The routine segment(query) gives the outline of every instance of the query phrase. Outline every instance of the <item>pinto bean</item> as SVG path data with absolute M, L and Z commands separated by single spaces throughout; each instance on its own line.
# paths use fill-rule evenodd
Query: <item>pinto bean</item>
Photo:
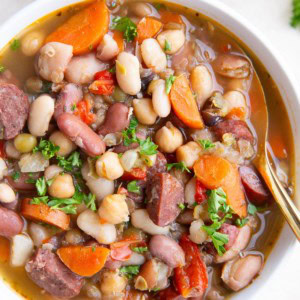
M 178 222 L 180 224 L 185 225 L 189 225 L 194 221 L 193 210 L 191 209 L 187 209 L 185 210 L 177 217 L 176 222 Z
M 120 132 L 126 128 L 129 124 L 129 107 L 124 104 L 120 103 L 116 103 L 112 105 L 111 105 L 108 110 L 106 114 L 106 117 L 103 125 L 99 128 L 98 133 L 104 136 L 107 134 L 111 133 Z
M 249 255 L 243 258 L 239 258 L 236 260 L 227 262 L 224 266 L 222 271 L 222 275 L 221 277 L 228 287 L 235 291 L 238 291 L 247 286 L 254 278 L 260 271 L 262 267 L 263 261 L 262 257 L 257 255 Z
M 24 224 L 23 220 L 17 213 L 13 211 L 0 206 L 0 221 L 1 219 L 0 226 L 0 236 L 3 236 L 9 238 L 14 236 L 22 232 Z
M 185 255 L 182 249 L 176 241 L 166 236 L 162 235 L 156 235 L 151 238 L 149 245 L 149 249 L 152 255 L 160 259 L 169 266 L 173 268 L 183 266 L 185 263 Z
M 70 138 L 70 140 L 83 149 L 87 154 L 91 156 L 95 156 L 100 155 L 105 152 L 106 145 L 98 135 L 87 125 L 74 115 L 68 113 L 64 113 L 57 118 L 57 124 L 61 131 Z

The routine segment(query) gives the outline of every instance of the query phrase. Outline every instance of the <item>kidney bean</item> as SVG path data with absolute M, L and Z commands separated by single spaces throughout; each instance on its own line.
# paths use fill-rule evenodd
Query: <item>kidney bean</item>
M 0 236 L 8 237 L 6 238 L 12 237 L 22 232 L 24 224 L 24 222 L 22 218 L 15 212 L 6 208 L 2 207 L 0 207 L 0 221 L 1 219 L 0 226 Z
M 70 138 L 73 142 L 84 150 L 87 154 L 91 156 L 95 156 L 100 155 L 105 152 L 106 145 L 98 135 L 87 125 L 74 115 L 68 113 L 64 113 L 57 118 L 57 124 L 61 131 Z

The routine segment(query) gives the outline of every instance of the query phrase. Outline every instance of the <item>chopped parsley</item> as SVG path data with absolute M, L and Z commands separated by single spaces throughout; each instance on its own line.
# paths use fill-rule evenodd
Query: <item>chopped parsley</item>
M 38 146 L 34 147 L 33 152 L 34 153 L 39 152 L 37 151 L 41 152 L 45 159 L 50 159 L 55 156 L 57 152 L 58 152 L 60 148 L 59 146 L 55 146 L 51 141 L 41 139 Z
M 50 93 L 52 90 L 52 82 L 44 81 L 43 82 L 41 92 L 42 93 Z
M 95 211 L 97 210 L 95 200 L 96 200 L 96 196 L 93 194 L 90 193 L 87 195 L 84 194 L 84 200 L 83 198 L 84 204 L 85 204 L 87 208 L 92 209 L 90 210 Z
M 116 72 L 116 65 L 115 65 L 111 67 L 108 71 L 111 73 L 115 74 Z
M 242 227 L 246 225 L 248 223 L 249 219 L 248 218 L 244 218 L 242 219 L 238 218 L 235 222 L 235 223 L 238 227 Z
M 38 195 L 42 197 L 46 195 L 47 191 L 47 185 L 45 177 L 41 177 L 36 180 L 35 184 L 37 191 Z
M 172 86 L 176 79 L 176 76 L 172 75 L 170 75 L 166 80 L 166 85 L 165 89 L 167 94 L 169 94 L 171 90 Z
M 183 203 L 179 203 L 181 204 L 178 204 L 178 207 L 183 211 L 185 209 L 185 205 Z
M 141 187 L 137 185 L 137 181 L 135 180 L 130 182 L 129 182 L 127 186 L 127 190 L 130 192 L 135 193 L 139 195 L 141 194 L 140 188 Z
M 120 268 L 120 273 L 124 274 L 128 279 L 132 279 L 133 277 L 139 273 L 140 266 L 138 265 L 130 265 L 128 266 L 124 266 Z
M 5 71 L 5 67 L 4 66 L 0 64 L 0 73 L 4 72 Z
M 134 39 L 137 35 L 137 27 L 136 25 L 130 18 L 126 17 L 115 17 L 114 19 L 113 17 L 112 23 L 113 23 L 111 27 L 112 29 L 117 30 L 123 32 L 124 37 L 127 42 L 130 42 L 134 40 Z
M 182 171 L 180 172 L 188 171 L 186 172 L 191 173 L 191 171 L 189 170 L 184 162 L 180 162 L 176 163 L 173 163 L 167 164 L 167 171 L 169 171 L 173 168 L 177 168 L 175 169 Z
M 95 252 L 96 251 L 96 247 L 94 246 L 92 246 L 92 252 Z
M 71 107 L 71 111 L 75 111 L 77 107 L 75 103 L 73 103 Z
M 251 215 L 255 215 L 257 211 L 257 210 L 256 206 L 250 203 L 248 206 L 248 213 Z
M 81 168 L 83 163 L 80 157 L 80 153 L 76 151 L 75 151 L 67 158 L 61 156 L 57 156 L 58 164 L 61 168 L 62 167 L 65 171 L 70 172 L 74 171 L 74 168 Z
M 11 50 L 16 51 L 20 48 L 21 44 L 20 40 L 16 39 L 14 39 L 11 44 L 10 46 Z
M 209 140 L 203 139 L 199 140 L 198 139 L 198 143 L 201 145 L 204 150 L 208 150 L 215 147 L 215 144 Z
M 165 43 L 164 50 L 165 52 L 170 51 L 171 51 L 171 45 L 167 39 L 166 38 Z
M 20 178 L 20 173 L 21 172 L 15 171 L 12 176 L 12 178 L 15 182 L 19 180 Z
M 157 153 L 157 150 L 158 146 L 154 143 L 152 141 L 150 137 L 148 137 L 148 138 L 144 140 L 140 139 L 139 138 L 137 142 L 139 143 L 140 149 L 140 153 L 143 155 L 153 155 Z
M 291 20 L 290 22 L 291 26 L 296 27 L 300 25 L 300 0 L 293 0 L 293 7 Z
M 131 250 L 137 253 L 141 253 L 141 254 L 148 251 L 148 247 L 135 247 L 131 248 Z

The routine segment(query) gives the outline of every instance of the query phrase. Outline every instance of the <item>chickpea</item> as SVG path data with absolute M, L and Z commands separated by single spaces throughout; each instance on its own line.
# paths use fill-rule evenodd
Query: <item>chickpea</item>
M 109 180 L 114 180 L 119 178 L 123 175 L 124 171 L 119 159 L 118 154 L 117 154 L 113 152 L 105 152 L 96 162 L 96 171 L 98 175 L 98 176 L 103 177 Z
M 34 56 L 39 50 L 42 46 L 45 37 L 44 33 L 34 31 L 36 32 L 31 32 L 26 35 L 22 40 L 21 47 L 23 54 L 27 56 Z
M 0 202 L 5 203 L 11 203 L 15 201 L 16 200 L 16 196 L 13 190 L 8 184 L 4 183 L 0 183 Z
M 25 83 L 26 90 L 29 92 L 37 93 L 41 92 L 42 88 L 43 88 L 43 84 L 42 80 L 37 77 L 31 77 L 27 79 Z
M 203 220 L 199 219 L 197 220 L 192 222 L 189 230 L 190 232 L 189 238 L 195 243 L 197 244 L 201 244 L 207 240 L 208 236 L 205 230 L 201 229 L 204 224 Z
M 159 146 L 160 150 L 167 153 L 171 153 L 175 152 L 177 148 L 181 146 L 183 143 L 183 136 L 179 129 L 173 126 L 172 122 L 167 122 L 166 125 L 161 128 L 156 132 L 155 137 L 155 141 L 158 146 Z
M 63 172 L 63 169 L 57 165 L 51 165 L 49 166 L 45 169 L 44 176 L 46 180 L 50 180 L 58 175 Z
M 148 98 L 144 98 L 142 99 L 134 99 L 133 102 L 134 112 L 138 120 L 141 124 L 148 125 L 152 125 L 156 122 L 157 116 L 157 115 L 153 108 L 152 101 L 152 100 Z
M 163 71 L 167 66 L 167 61 L 165 53 L 164 53 L 159 44 L 155 39 L 151 38 L 144 40 L 141 45 L 141 52 L 143 60 L 148 68 L 151 68 L 154 72 L 158 73 Z
M 15 149 L 21 153 L 27 153 L 31 152 L 36 145 L 37 145 L 37 141 L 36 137 L 30 134 L 26 133 L 22 133 L 15 137 L 14 142 Z
M 106 295 L 116 296 L 120 293 L 122 293 L 126 286 L 127 282 L 127 280 L 122 276 L 120 274 L 118 270 L 115 271 L 109 270 L 102 272 L 102 276 L 100 285 L 100 289 L 103 294 Z
M 2 180 L 5 175 L 6 175 L 8 170 L 7 171 L 7 166 L 5 161 L 4 159 L 0 157 L 0 180 Z
M 165 50 L 165 54 L 166 53 L 171 55 L 174 54 L 184 45 L 185 41 L 185 35 L 183 30 L 166 30 L 162 32 L 157 36 L 157 39 L 162 49 L 166 49 L 166 45 L 168 45 L 169 50 Z
M 14 142 L 13 140 L 8 140 L 7 142 L 6 140 L 5 147 L 5 152 L 8 157 L 14 159 L 20 159 L 21 155 L 21 151 L 20 153 L 15 147 Z
M 176 157 L 179 162 L 184 162 L 185 164 L 188 168 L 192 168 L 194 164 L 199 157 L 200 153 L 201 155 L 202 150 L 198 143 L 191 141 L 186 144 L 179 147 L 176 151 Z
M 67 156 L 77 148 L 77 146 L 65 135 L 62 132 L 58 131 L 54 131 L 49 138 L 50 141 L 57 146 L 61 147 L 57 153 L 57 154 L 61 156 Z
M 105 197 L 101 203 L 101 204 L 98 211 L 100 217 L 104 220 L 111 224 L 119 224 L 123 222 L 125 222 L 129 220 L 129 212 L 128 207 L 126 201 L 126 195 L 118 194 L 112 194 L 114 195 L 109 195 Z
M 54 180 L 50 187 L 48 189 L 49 194 L 53 197 L 58 198 L 70 198 L 74 195 L 75 191 L 75 188 L 73 182 L 72 176 L 69 174 L 61 174 L 63 175 L 58 175 Z
M 80 244 L 84 242 L 84 238 L 81 232 L 77 229 L 70 229 L 72 230 L 68 230 L 65 236 L 65 239 L 68 244 L 75 245 Z

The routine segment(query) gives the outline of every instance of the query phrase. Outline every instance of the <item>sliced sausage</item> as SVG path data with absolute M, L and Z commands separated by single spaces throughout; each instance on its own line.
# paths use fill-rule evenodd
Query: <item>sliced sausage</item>
M 241 166 L 239 169 L 240 174 L 242 182 L 246 192 L 248 199 L 254 204 L 259 206 L 264 204 L 269 200 L 270 196 L 270 194 L 262 181 L 257 173 L 253 168 L 246 166 Z
M 247 125 L 244 121 L 238 120 L 226 120 L 216 124 L 216 125 L 212 127 L 212 129 L 218 139 L 221 140 L 223 135 L 226 133 L 231 133 L 237 140 L 242 139 L 249 141 L 250 143 L 254 143 L 254 138 Z
M 185 254 L 182 249 L 176 241 L 171 238 L 168 237 L 163 235 L 156 235 L 151 238 L 149 245 L 149 249 L 152 255 L 152 256 L 156 257 L 160 259 L 170 267 L 173 268 L 183 266 L 185 263 Z
M 232 247 L 239 233 L 239 229 L 236 226 L 224 223 L 221 227 L 219 231 L 220 233 L 225 234 L 228 236 L 228 243 L 225 244 L 225 249 L 228 250 Z
M 0 236 L 9 237 L 7 238 L 12 237 L 22 232 L 24 224 L 24 222 L 22 218 L 15 212 L 6 208 L 0 206 Z
M 129 107 L 124 104 L 120 103 L 116 103 L 112 105 L 111 105 L 108 110 L 106 114 L 106 116 L 103 126 L 102 124 L 97 133 L 104 136 L 109 133 L 121 132 L 122 131 L 129 126 Z
M 3 83 L 4 84 L 0 84 L 0 127 L 3 127 L 4 133 L 4 139 L 8 140 L 13 138 L 20 133 L 24 126 L 28 116 L 29 110 L 29 103 L 27 95 L 15 85 Z
M 154 166 L 153 166 L 147 170 L 147 180 L 150 182 L 153 177 L 154 176 L 158 173 L 162 173 L 166 172 L 167 168 L 166 166 L 167 164 L 167 160 L 165 156 L 160 152 L 158 152 L 157 155 L 156 160 Z
M 147 201 L 148 199 L 147 209 L 150 217 L 153 222 L 159 226 L 165 226 L 169 224 L 174 221 L 181 211 L 178 205 L 184 202 L 184 189 L 180 182 L 176 178 L 171 175 L 167 173 L 157 173 L 151 180 L 148 184 L 147 189 Z
M 98 135 L 87 125 L 83 122 L 77 117 L 71 114 L 67 113 L 63 113 L 63 114 L 59 116 L 57 120 L 57 124 L 60 129 L 64 134 L 68 136 L 70 140 L 83 149 L 88 155 L 92 156 L 96 156 L 100 155 L 105 152 L 106 145 Z
M 75 84 L 70 83 L 63 87 L 63 88 L 60 93 L 56 102 L 54 116 L 56 120 L 63 112 L 72 113 L 74 109 L 74 105 L 76 105 L 83 97 L 82 89 L 77 85 Z
M 45 290 L 52 295 L 57 297 L 66 298 L 70 298 L 74 297 L 78 295 L 84 283 L 83 279 L 69 270 L 60 260 L 57 255 L 48 250 L 44 249 L 38 249 L 36 253 L 32 259 L 26 264 L 25 268 L 29 277 L 40 287 Z

